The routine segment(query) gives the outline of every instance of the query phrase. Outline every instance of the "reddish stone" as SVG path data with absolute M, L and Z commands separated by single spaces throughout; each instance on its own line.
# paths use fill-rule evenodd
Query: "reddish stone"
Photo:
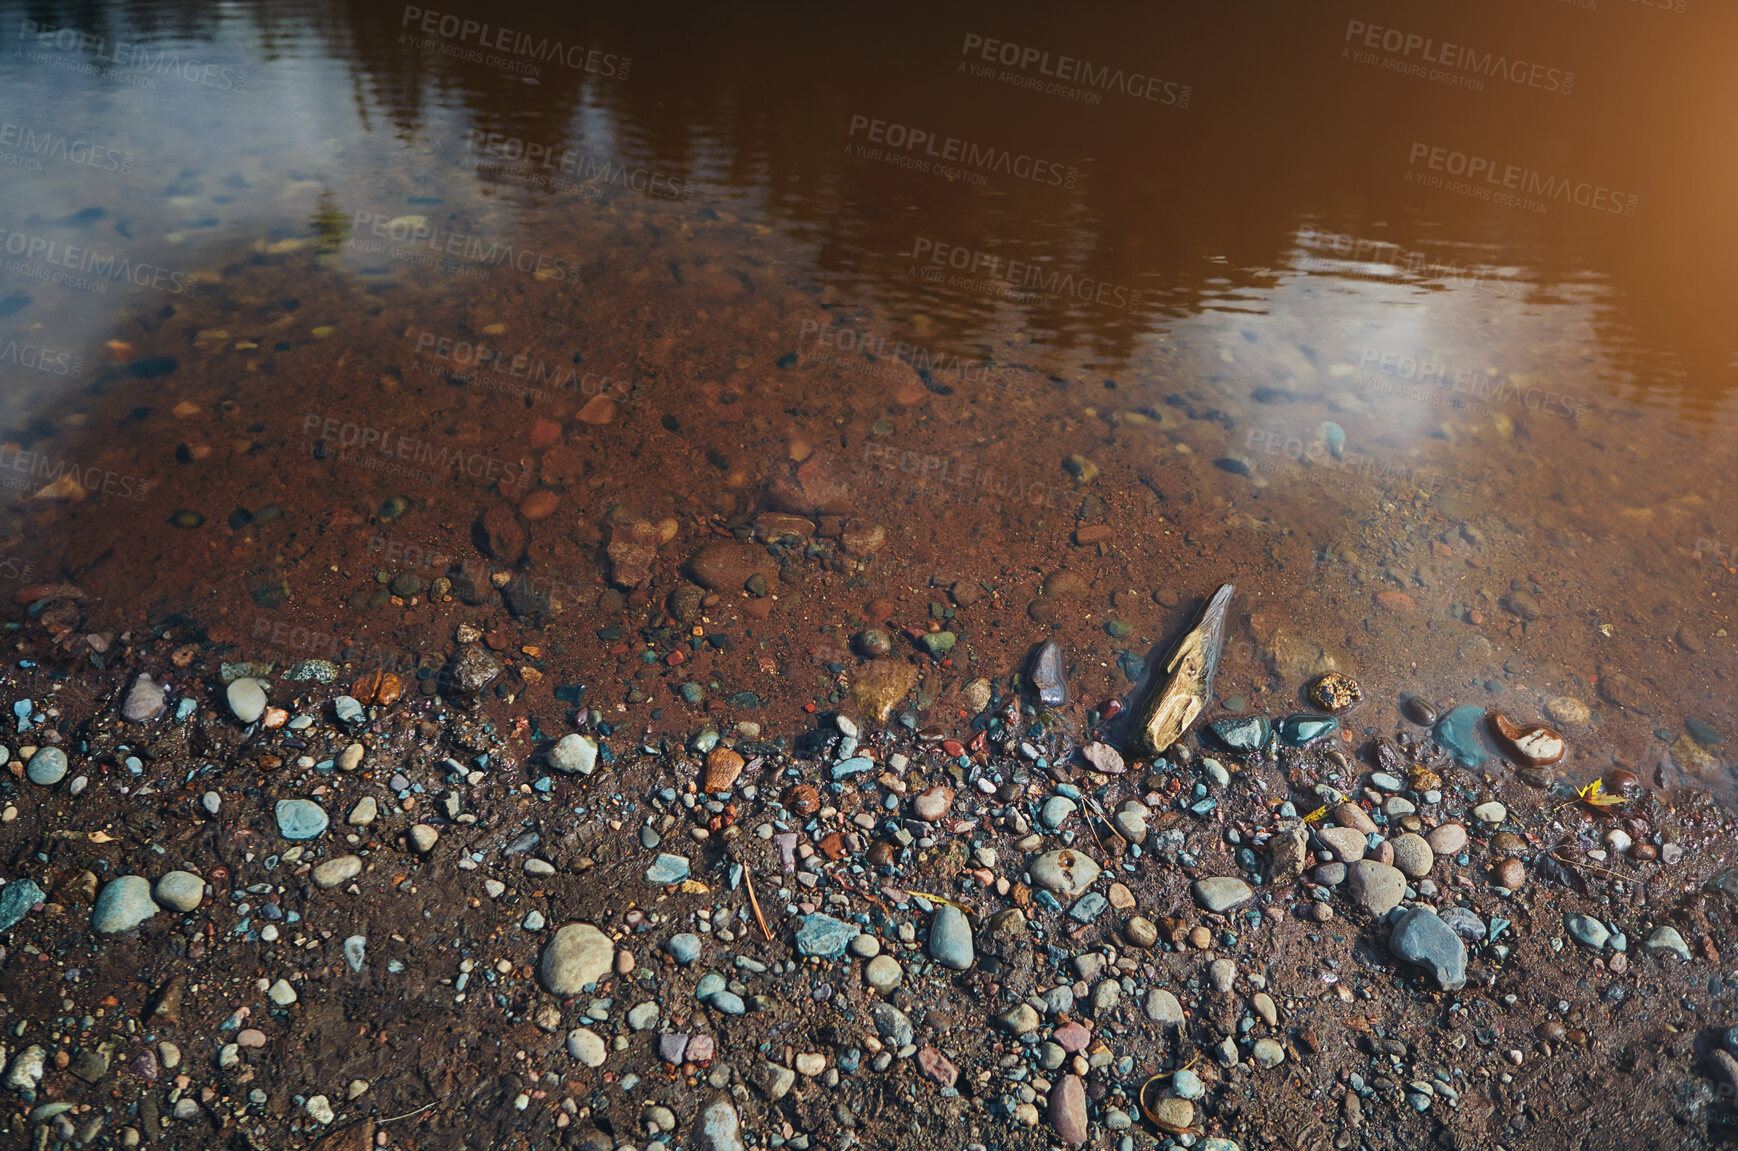
M 484 514 L 482 524 L 490 554 L 500 562 L 510 564 L 516 562 L 525 552 L 525 534 L 512 509 L 504 504 L 493 504 Z
M 545 519 L 554 513 L 559 504 L 559 497 L 555 492 L 543 489 L 530 492 L 520 504 L 520 512 L 528 520 L 537 521 Z
M 672 667 L 682 664 L 685 659 L 684 653 L 680 649 L 671 651 L 665 658 L 665 662 Z
M 530 432 L 530 444 L 532 448 L 540 450 L 551 447 L 561 440 L 562 427 L 561 423 L 540 417 L 534 420 Z
M 1099 710 L 1102 718 L 1107 720 L 1114 718 L 1122 712 L 1123 706 L 1120 699 L 1112 698 L 1100 706 Z
M 958 1077 L 958 1069 L 934 1047 L 926 1047 L 919 1050 L 916 1059 L 923 1074 L 941 1087 L 954 1087 Z
M 1390 589 L 1379 592 L 1374 597 L 1377 604 L 1387 610 L 1397 612 L 1408 612 L 1416 610 L 1416 602 L 1409 596 L 1402 592 Z
M 941 746 L 945 753 L 951 757 L 957 757 L 964 754 L 965 748 L 959 741 L 952 739 L 947 739 L 942 742 Z
M 1085 525 L 1077 529 L 1074 534 L 1076 545 L 1087 546 L 1111 540 L 1114 535 L 1113 529 L 1107 525 Z
M 1090 1030 L 1080 1021 L 1070 1021 L 1055 1030 L 1052 1037 L 1057 1044 L 1070 1054 L 1077 1053 L 1085 1049 L 1091 1038 Z

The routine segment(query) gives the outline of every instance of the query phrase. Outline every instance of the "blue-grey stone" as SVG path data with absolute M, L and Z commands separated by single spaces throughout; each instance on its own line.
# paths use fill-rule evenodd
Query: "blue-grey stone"
M 151 896 L 151 885 L 145 878 L 134 875 L 116 877 L 106 885 L 97 897 L 92 917 L 92 928 L 100 934 L 113 934 L 128 931 L 139 926 L 157 913 L 158 907 Z
M 704 1001 L 721 991 L 726 990 L 727 982 L 724 976 L 715 972 L 710 972 L 700 978 L 695 991 L 696 998 Z
M 1721 742 L 1721 736 L 1705 722 L 1693 717 L 1686 717 L 1685 723 L 1686 729 L 1691 738 L 1697 742 L 1706 746 L 1712 746 Z
M 709 997 L 707 1001 L 713 1008 L 729 1015 L 741 1015 L 745 1013 L 746 1006 L 742 998 L 736 994 L 727 990 L 720 990 Z
M 833 960 L 842 958 L 851 940 L 861 933 L 859 927 L 824 914 L 816 914 L 801 916 L 796 934 L 796 942 L 799 954 Z
M 1206 1086 L 1197 1074 L 1186 1068 L 1174 1072 L 1172 1086 L 1178 1097 L 1189 1100 L 1197 1100 L 1203 1097 L 1206 1092 Z
M 1480 942 L 1485 939 L 1487 928 L 1484 922 L 1474 913 L 1467 908 L 1455 906 L 1444 909 L 1439 916 L 1446 925 L 1463 939 L 1473 942 Z
M 340 695 L 334 699 L 334 711 L 339 722 L 353 725 L 365 722 L 366 716 L 362 704 L 356 699 L 347 695 Z
M 1193 891 L 1198 902 L 1209 911 L 1220 913 L 1240 904 L 1253 897 L 1254 891 L 1246 882 L 1230 877 L 1212 877 L 1195 881 Z
M 1065 796 L 1053 795 L 1045 802 L 1040 813 L 1040 817 L 1045 826 L 1053 830 L 1061 827 L 1077 809 L 1076 804 Z
M 1601 922 L 1588 916 L 1576 914 L 1564 916 L 1565 927 L 1580 943 L 1596 951 L 1603 949 L 1610 937 L 1610 932 Z
M 695 1142 L 699 1151 L 745 1151 L 745 1146 L 741 1133 L 738 1113 L 728 1096 L 720 1096 L 707 1105 L 701 1112 L 697 1120 L 695 1130 Z
M 1466 948 L 1461 938 L 1429 908 L 1414 908 L 1404 914 L 1395 926 L 1389 942 L 1391 951 L 1404 960 L 1431 970 L 1439 987 L 1447 992 L 1464 988 L 1466 981 Z
M 971 927 L 965 915 L 959 908 L 944 903 L 935 913 L 930 925 L 929 940 L 929 954 L 944 966 L 957 971 L 967 970 L 972 966 L 975 957 Z
M 594 771 L 598 757 L 598 744 L 591 736 L 574 733 L 565 736 L 555 744 L 548 754 L 548 763 L 552 769 L 566 773 L 590 774 Z
M 1108 908 L 1108 900 L 1104 895 L 1097 892 L 1089 892 L 1073 904 L 1069 912 L 1070 917 L 1082 923 L 1091 923 Z
M 839 780 L 855 774 L 863 773 L 871 770 L 875 765 L 875 761 L 866 757 L 854 756 L 834 764 L 831 770 L 832 779 Z
M 1451 710 L 1439 720 L 1435 730 L 1435 739 L 1452 753 L 1455 760 L 1462 767 L 1471 768 L 1481 766 L 1489 756 L 1480 739 L 1479 730 L 1486 713 L 1484 709 L 1471 705 L 1462 705 Z
M 359 972 L 364 968 L 366 957 L 366 937 L 359 935 L 354 935 L 344 940 L 343 949 L 347 961 L 353 972 Z
M 8 930 L 21 921 L 29 910 L 46 899 L 46 894 L 31 880 L 15 880 L 0 889 L 0 931 Z
M 1280 721 L 1278 732 L 1281 742 L 1293 747 L 1301 747 L 1314 740 L 1330 734 L 1338 729 L 1339 721 L 1337 717 L 1304 713 L 1289 715 Z
M 1264 717 L 1252 716 L 1218 720 L 1208 726 L 1218 740 L 1226 746 L 1234 750 L 1250 752 L 1259 751 L 1267 741 L 1271 733 L 1270 725 Z
M 30 758 L 27 768 L 28 778 L 34 783 L 49 787 L 64 778 L 68 770 L 68 761 L 65 752 L 58 747 L 46 746 L 36 751 Z
M 690 874 L 690 862 L 684 857 L 667 853 L 660 853 L 645 874 L 646 881 L 655 885 L 670 885 L 679 883 L 688 878 Z
M 290 840 L 308 840 L 318 837 L 327 829 L 329 822 L 327 814 L 317 803 L 305 799 L 279 800 L 275 806 L 276 821 L 283 837 Z
M 1374 772 L 1371 777 L 1371 785 L 1379 790 L 1386 792 L 1397 792 L 1403 790 L 1405 786 L 1404 782 L 1398 777 L 1386 772 Z
M 699 957 L 701 950 L 701 942 L 697 934 L 691 933 L 681 933 L 672 937 L 666 944 L 666 950 L 679 964 L 686 965 L 692 963 Z
M 1335 459 L 1342 459 L 1346 435 L 1342 426 L 1333 421 L 1324 421 L 1320 426 L 1320 431 L 1324 442 Z
M 881 1000 L 875 1002 L 871 1011 L 878 1032 L 881 1039 L 896 1050 L 914 1042 L 914 1027 L 909 1017 L 891 1003 Z

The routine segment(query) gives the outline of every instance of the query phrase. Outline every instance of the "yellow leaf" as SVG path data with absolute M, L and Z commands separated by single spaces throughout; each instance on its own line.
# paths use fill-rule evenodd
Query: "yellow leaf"
M 1596 779 L 1576 792 L 1579 798 L 1583 801 L 1595 807 L 1606 807 L 1620 805 L 1627 801 L 1624 797 L 1603 792 L 1602 779 Z
M 1309 823 L 1321 818 L 1328 810 L 1325 805 L 1303 817 L 1304 822 Z

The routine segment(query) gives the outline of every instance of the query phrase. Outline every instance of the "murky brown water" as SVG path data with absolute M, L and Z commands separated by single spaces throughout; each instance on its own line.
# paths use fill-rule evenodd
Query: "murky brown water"
M 1569 732 L 1575 779 L 1615 761 L 1722 789 L 1727 744 L 1681 740 L 1690 716 L 1729 736 L 1735 490 L 1731 157 L 1718 144 L 1735 85 L 1724 59 L 1738 14 L 1702 0 L 1605 0 L 1428 12 L 1353 5 L 1105 6 L 1088 13 L 995 5 L 797 12 L 773 4 L 573 15 L 565 6 L 33 6 L 1 27 L 0 373 L 5 399 L 0 574 L 15 591 L 68 581 L 87 597 L 58 630 L 63 646 L 99 658 L 112 641 L 201 642 L 228 660 L 349 659 L 354 667 L 436 665 L 462 622 L 479 625 L 519 669 L 504 684 L 552 731 L 577 697 L 640 731 L 679 735 L 722 716 L 781 732 L 837 690 L 835 657 L 867 619 L 957 634 L 920 689 L 926 716 L 974 675 L 1011 671 L 1036 639 L 1057 638 L 1090 696 L 1126 694 L 1146 653 L 1221 581 L 1240 586 L 1220 692 L 1287 707 L 1302 677 L 1333 664 L 1364 679 L 1381 729 L 1407 692 L 1538 716 L 1549 697 L 1585 698 L 1595 715 Z M 817 540 L 759 559 L 765 591 L 728 564 L 703 621 L 670 601 L 690 557 L 773 510 L 811 517 Z M 678 633 L 649 600 L 728 642 L 667 660 Z

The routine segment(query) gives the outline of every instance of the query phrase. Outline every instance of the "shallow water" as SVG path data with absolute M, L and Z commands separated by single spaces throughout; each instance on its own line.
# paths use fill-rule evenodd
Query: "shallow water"
M 0 574 L 15 587 L 70 581 L 88 594 L 67 646 L 118 633 L 207 642 L 235 661 L 349 655 L 358 667 L 438 662 L 460 622 L 478 623 L 527 672 L 511 684 L 555 728 L 573 683 L 649 732 L 684 734 L 720 711 L 783 731 L 836 688 L 833 666 L 867 616 L 922 632 L 946 608 L 960 643 L 925 674 L 923 720 L 973 675 L 1013 671 L 1036 639 L 1059 639 L 1088 699 L 1129 693 L 1143 657 L 1222 581 L 1240 587 L 1217 691 L 1277 714 L 1330 665 L 1366 682 L 1365 732 L 1389 729 L 1406 694 L 1537 718 L 1552 696 L 1588 701 L 1563 772 L 1576 783 L 1614 762 L 1725 793 L 1725 744 L 1683 743 L 1687 717 L 1728 732 L 1734 493 L 1731 223 L 1718 114 L 1736 95 L 1722 56 L 1735 15 L 1712 5 L 1606 1 L 1383 16 L 1350 5 L 1106 6 L 1089 15 L 991 5 L 794 13 L 775 5 L 572 15 L 557 5 L 457 9 L 304 5 L 8 6 L 1 30 L 0 383 L 5 399 Z M 728 588 L 707 619 L 736 642 L 676 665 L 643 661 L 644 599 L 667 596 L 692 553 L 769 509 L 845 517 L 844 532 L 881 526 L 885 544 L 790 555 L 766 602 Z M 640 585 L 610 595 L 610 535 L 667 519 L 677 525 Z M 509 584 L 474 605 L 387 590 L 392 576 L 449 577 L 456 566 Z

